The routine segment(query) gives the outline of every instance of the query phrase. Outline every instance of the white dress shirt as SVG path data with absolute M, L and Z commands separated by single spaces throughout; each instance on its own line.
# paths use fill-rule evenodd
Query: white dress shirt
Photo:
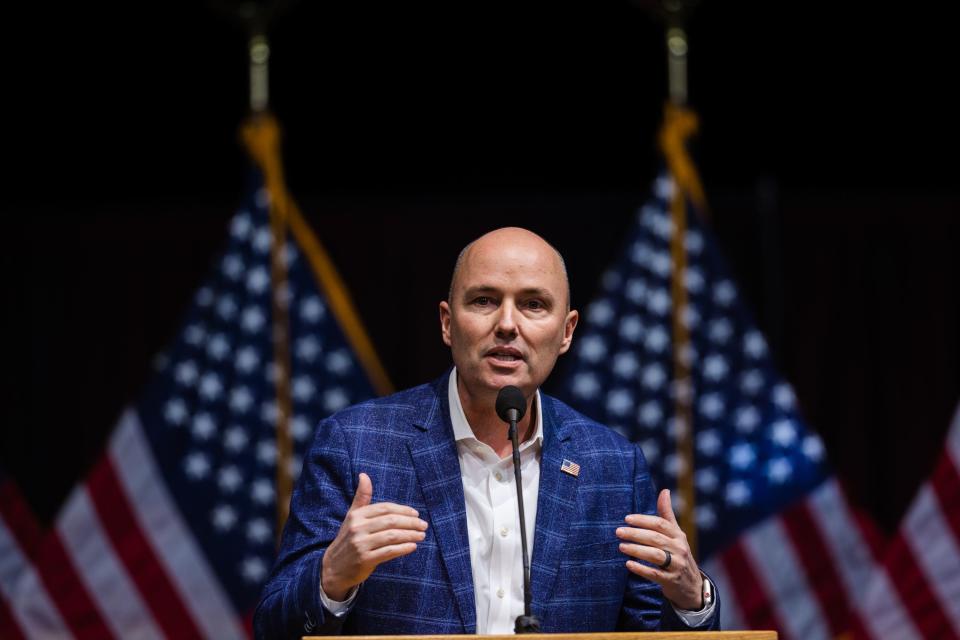
M 512 455 L 500 459 L 490 446 L 477 440 L 465 416 L 457 387 L 457 372 L 454 368 L 449 377 L 448 396 L 451 418 L 463 483 L 475 598 L 477 634 L 512 634 L 516 617 L 523 614 L 523 563 Z M 541 399 L 538 390 L 533 403 L 535 426 L 534 435 L 520 444 L 520 454 L 528 551 L 532 559 L 540 473 L 540 459 L 543 439 Z M 701 626 L 715 613 L 715 598 L 701 611 L 674 610 L 686 625 Z M 339 618 L 350 610 L 357 591 L 355 587 L 344 602 L 332 601 L 320 587 L 320 596 L 324 607 Z
M 464 492 L 474 587 L 478 634 L 513 634 L 516 617 L 524 613 L 523 582 L 523 560 L 512 453 L 502 460 L 490 446 L 477 440 L 465 416 L 457 388 L 455 368 L 449 377 L 448 392 L 452 424 L 457 447 Z M 542 416 L 539 390 L 533 402 L 535 429 L 533 436 L 520 443 L 520 459 L 528 552 L 532 558 L 540 472 L 540 455 L 542 444 Z

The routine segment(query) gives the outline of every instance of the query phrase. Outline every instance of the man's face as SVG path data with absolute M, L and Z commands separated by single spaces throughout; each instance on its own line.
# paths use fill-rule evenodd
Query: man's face
M 440 304 L 441 328 L 444 342 L 450 347 L 460 380 L 470 395 L 492 395 L 505 385 L 518 386 L 528 398 L 542 384 L 552 370 L 558 356 L 569 349 L 578 317 L 577 311 L 567 311 L 568 294 L 565 275 L 556 252 L 536 235 L 521 229 L 500 229 L 477 239 L 465 256 L 454 282 L 451 300 Z

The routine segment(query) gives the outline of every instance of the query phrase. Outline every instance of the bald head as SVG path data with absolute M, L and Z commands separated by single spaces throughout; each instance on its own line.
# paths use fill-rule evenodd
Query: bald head
M 550 257 L 559 272 L 562 276 L 567 310 L 570 310 L 570 291 L 569 280 L 564 259 L 558 250 L 540 236 L 528 230 L 516 227 L 505 227 L 487 233 L 466 245 L 459 254 L 455 264 L 448 293 L 448 300 L 452 301 L 454 293 L 465 264 L 475 251 L 479 251 L 485 254 L 489 252 L 506 254 L 516 250 L 528 253 L 541 252 Z
M 565 266 L 559 252 L 541 237 L 527 230 L 516 228 L 502 228 L 481 236 L 461 251 L 452 279 L 449 300 L 439 303 L 441 337 L 449 348 L 457 371 L 457 386 L 464 406 L 474 403 L 477 412 L 488 412 L 490 419 L 498 429 L 502 426 L 493 410 L 494 396 L 506 385 L 519 387 L 529 402 L 535 392 L 550 374 L 559 356 L 569 350 L 579 316 L 578 312 L 570 309 L 570 295 Z

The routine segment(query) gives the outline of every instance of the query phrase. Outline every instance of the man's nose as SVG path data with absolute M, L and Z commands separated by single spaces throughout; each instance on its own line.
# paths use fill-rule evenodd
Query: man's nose
M 497 323 L 495 330 L 497 335 L 503 337 L 514 337 L 517 333 L 517 328 L 516 319 L 517 309 L 512 301 L 506 300 L 501 304 L 498 312 Z

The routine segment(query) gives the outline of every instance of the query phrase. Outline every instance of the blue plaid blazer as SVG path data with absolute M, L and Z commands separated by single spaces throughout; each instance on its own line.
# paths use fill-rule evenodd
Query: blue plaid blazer
M 295 490 L 278 557 L 253 617 L 257 638 L 296 638 L 306 634 L 476 634 L 476 615 L 464 496 L 447 395 L 447 374 L 435 382 L 344 409 L 320 423 Z M 628 572 L 614 532 L 628 513 L 656 513 L 656 495 L 641 448 L 556 400 L 541 393 L 544 424 L 540 482 L 531 571 L 532 612 L 540 618 L 544 632 L 588 632 L 648 629 L 687 629 L 663 597 L 659 586 Z M 429 525 L 426 537 L 414 553 L 380 565 L 362 585 L 350 613 L 338 619 L 323 608 L 319 595 L 321 559 L 351 504 L 361 470 L 371 476 L 375 500 L 411 505 Z M 564 458 L 581 465 L 578 478 L 560 471 Z M 712 618 L 713 629 L 719 626 L 719 608 Z

